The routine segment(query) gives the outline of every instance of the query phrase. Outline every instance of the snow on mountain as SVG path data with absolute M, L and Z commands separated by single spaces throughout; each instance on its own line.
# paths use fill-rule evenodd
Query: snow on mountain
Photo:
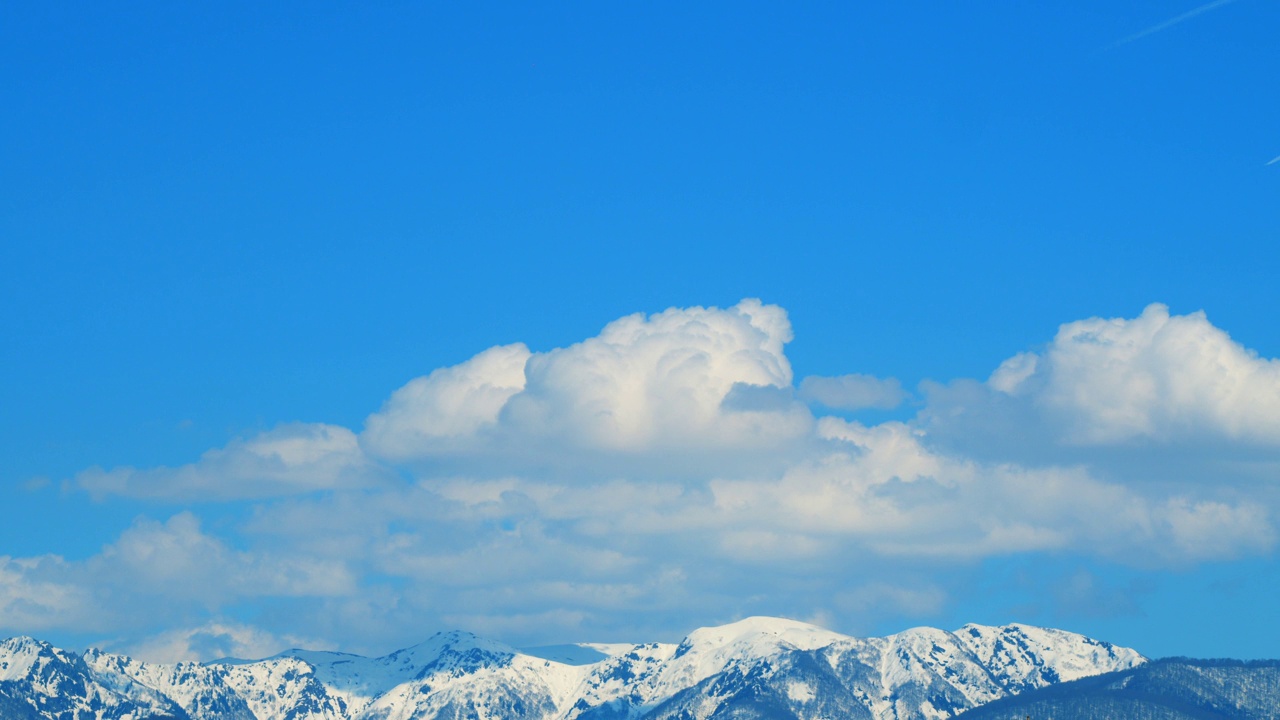
M 677 649 L 676 658 L 682 662 L 676 664 L 689 667 L 693 674 L 705 676 L 729 664 L 746 660 L 774 655 L 782 651 L 797 650 L 813 650 L 829 646 L 852 638 L 809 624 L 787 619 L 767 617 L 751 617 L 726 625 L 698 629 L 689 634 Z
M 865 718 L 869 720 L 943 720 L 972 707 L 1048 684 L 1135 666 L 1145 661 L 1137 652 L 1071 633 L 1020 625 L 997 627 L 968 625 L 954 633 L 922 627 L 884 638 L 858 639 L 788 619 L 756 617 L 694 631 L 678 644 L 584 644 L 533 648 L 525 652 L 463 632 L 440 633 L 420 644 L 378 658 L 296 649 L 260 661 L 154 664 L 92 649 L 80 657 L 26 637 L 0 642 L 0 716 L 66 720 L 137 720 L 168 717 L 201 720 L 411 720 L 431 718 L 578 720 L 644 720 L 767 717 L 806 719 L 828 717 Z
M 28 718 L 47 718 L 59 720 L 133 720 L 137 718 L 187 718 L 179 705 L 163 694 L 124 675 L 94 672 L 82 657 L 28 637 L 17 637 L 0 642 L 0 714 L 8 720 Z
M 1114 646 L 1079 634 L 1018 624 L 996 627 L 968 624 L 955 634 L 983 664 L 1001 668 L 1003 673 L 1012 680 L 1016 680 L 1018 690 L 1039 687 L 1049 683 L 1069 681 L 1096 674 L 1098 666 L 1114 666 L 1118 669 L 1126 669 L 1142 662 L 1142 656 L 1133 650 Z
M 679 645 L 653 644 L 634 646 L 629 652 L 617 654 L 601 662 L 587 678 L 580 699 L 586 707 L 607 705 L 619 710 L 625 705 L 632 714 L 668 698 L 732 667 L 738 667 L 789 652 L 810 650 L 831 645 L 848 637 L 808 624 L 780 618 L 751 617 L 728 625 L 697 629 L 688 635 Z
M 292 659 L 309 665 L 316 679 L 333 695 L 341 699 L 353 713 L 358 713 L 375 700 L 399 686 L 439 673 L 447 673 L 458 676 L 508 664 L 518 654 L 512 648 L 462 632 L 438 633 L 425 642 L 378 658 L 371 658 L 341 653 L 289 650 L 273 659 L 279 660 Z
M 480 720 L 521 717 L 553 717 L 576 687 L 583 672 L 576 667 L 522 654 L 507 646 L 465 633 L 440 633 L 425 643 L 375 659 L 344 659 L 317 666 L 317 673 L 332 692 L 342 695 L 354 717 L 391 720 L 430 717 L 473 717 Z
M 224 667 L 216 664 L 182 663 L 171 665 L 142 663 L 123 655 L 111 654 L 91 649 L 82 657 L 96 678 L 112 678 L 114 682 L 131 681 L 160 693 L 181 707 L 191 718 L 216 717 L 231 720 L 254 720 L 256 716 L 244 697 L 228 684 Z
M 48 645 L 29 637 L 14 637 L 0 643 L 0 682 L 10 682 L 24 679 L 30 674 L 32 669 L 50 649 Z

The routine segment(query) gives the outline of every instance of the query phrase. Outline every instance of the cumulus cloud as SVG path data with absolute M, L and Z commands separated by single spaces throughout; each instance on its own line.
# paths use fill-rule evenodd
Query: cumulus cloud
M 426 376 L 414 379 L 393 393 L 381 410 L 368 418 L 361 440 L 376 454 L 387 459 L 402 461 L 432 454 L 455 454 L 473 449 L 484 433 L 494 431 L 501 410 L 511 397 L 525 388 L 525 366 L 532 355 L 524 344 L 514 344 L 491 348 L 456 366 L 438 369 Z
M 236 439 L 225 446 L 206 451 L 197 462 L 178 467 L 90 469 L 77 474 L 75 482 L 95 497 L 111 495 L 174 500 L 224 500 L 268 497 L 323 490 L 368 486 L 386 479 L 388 472 L 364 456 L 354 432 L 344 427 L 314 423 L 290 423 L 247 439 Z
M 896 378 L 883 379 L 861 374 L 848 374 L 836 377 L 811 376 L 804 378 L 800 385 L 799 394 L 802 399 L 834 409 L 848 410 L 875 409 L 892 409 L 899 406 L 908 396 Z
M 1203 437 L 1272 445 L 1280 444 L 1280 360 L 1261 358 L 1210 323 L 1203 312 L 1173 317 L 1164 305 L 1151 304 L 1135 319 L 1092 318 L 1064 324 L 1043 352 L 1018 354 L 999 365 L 986 384 L 995 391 L 1027 404 L 1059 430 L 1062 442 L 1086 445 L 1114 445 L 1136 441 L 1173 442 Z
M 571 346 L 532 354 L 522 344 L 492 348 L 460 365 L 436 371 L 397 390 L 382 409 L 368 418 L 362 440 L 373 454 L 396 461 L 445 460 L 461 455 L 471 459 L 467 470 L 497 465 L 506 471 L 542 466 L 587 465 L 595 469 L 662 454 L 650 471 L 680 467 L 687 459 L 732 462 L 743 453 L 756 458 L 802 440 L 814 422 L 810 411 L 792 397 L 792 370 L 782 348 L 793 336 L 784 309 L 746 299 L 732 308 L 674 308 L 653 315 L 635 314 L 609 323 L 598 335 Z
M 793 338 L 789 321 L 784 310 L 749 299 L 730 309 L 703 308 L 673 309 L 648 317 L 638 313 L 610 323 L 597 337 L 529 359 L 527 387 L 504 408 L 505 420 L 528 435 L 553 437 L 575 445 L 627 452 L 666 448 L 747 447 L 763 442 L 772 445 L 807 429 L 807 413 L 794 406 L 753 410 L 726 411 L 724 400 L 736 387 L 790 387 L 792 372 L 782 347 Z
M 1280 436 L 1277 361 L 1259 358 L 1197 314 L 1173 317 L 1160 305 L 1131 320 L 1089 319 L 1063 325 L 1050 344 L 1006 360 L 986 379 L 927 385 L 919 418 L 870 425 L 813 413 L 806 404 L 844 410 L 896 406 L 906 395 L 897 381 L 855 374 L 806 378 L 797 389 L 784 349 L 792 334 L 785 310 L 753 300 L 728 308 L 682 308 L 621 318 L 581 343 L 546 351 L 504 344 L 406 383 L 369 417 L 362 434 L 327 425 L 290 425 L 210 451 L 191 466 L 84 472 L 77 482 L 92 493 L 164 499 L 264 499 L 216 538 L 189 512 L 161 522 L 142 518 L 94 558 L 73 563 L 51 556 L 0 561 L 0 626 L 21 621 L 101 627 L 164 622 L 191 629 L 157 634 L 148 653 L 203 653 L 202 648 L 264 647 L 286 636 L 340 638 L 345 648 L 392 649 L 409 628 L 452 626 L 496 632 L 515 642 L 616 638 L 620 627 L 661 634 L 730 613 L 831 614 L 929 615 L 948 603 L 948 589 L 912 578 L 911 569 L 976 566 L 985 558 L 1054 553 L 1146 568 L 1167 568 L 1273 552 L 1279 492 L 1266 490 Z M 1206 442 L 1233 464 L 1137 482 L 1133 471 L 1179 448 Z M 261 598 L 287 604 L 262 637 L 227 620 L 227 608 Z M 413 479 L 381 483 L 390 471 Z

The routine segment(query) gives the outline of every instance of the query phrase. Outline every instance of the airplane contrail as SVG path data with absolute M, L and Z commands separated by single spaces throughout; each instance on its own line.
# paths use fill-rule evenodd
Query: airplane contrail
M 1273 165 L 1279 162 L 1280 162 L 1280 156 L 1277 156 L 1265 164 L 1265 166 L 1268 166 Z
M 1114 48 L 1162 31 L 1204 13 L 1237 1 L 1235 0 L 1214 0 L 1184 13 L 1115 42 L 1112 46 Z

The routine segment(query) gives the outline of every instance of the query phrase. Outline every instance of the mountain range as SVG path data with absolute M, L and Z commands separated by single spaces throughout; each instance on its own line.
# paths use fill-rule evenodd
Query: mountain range
M 999 627 L 967 625 L 954 632 L 922 627 L 882 638 L 854 638 L 788 619 L 754 617 L 727 625 L 697 629 L 679 643 L 585 644 L 518 649 L 462 632 L 439 633 L 423 643 L 376 658 L 334 652 L 292 650 L 258 661 L 152 663 L 94 649 L 77 654 L 25 636 L 0 642 L 0 717 L 10 720 L 162 720 L 411 720 L 421 718 L 496 720 L 527 718 L 545 720 L 717 720 L 721 718 L 864 718 L 868 720 L 941 720 L 1001 699 L 1076 679 L 1138 668 L 1147 661 L 1138 652 L 1068 632 L 1016 624 Z

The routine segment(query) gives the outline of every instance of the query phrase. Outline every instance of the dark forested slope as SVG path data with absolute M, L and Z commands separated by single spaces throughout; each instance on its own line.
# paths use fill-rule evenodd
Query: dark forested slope
M 1089 720 L 1280 720 L 1280 660 L 1250 661 L 1167 658 L 1130 669 L 1033 690 L 972 709 L 957 716 L 957 720 Z

